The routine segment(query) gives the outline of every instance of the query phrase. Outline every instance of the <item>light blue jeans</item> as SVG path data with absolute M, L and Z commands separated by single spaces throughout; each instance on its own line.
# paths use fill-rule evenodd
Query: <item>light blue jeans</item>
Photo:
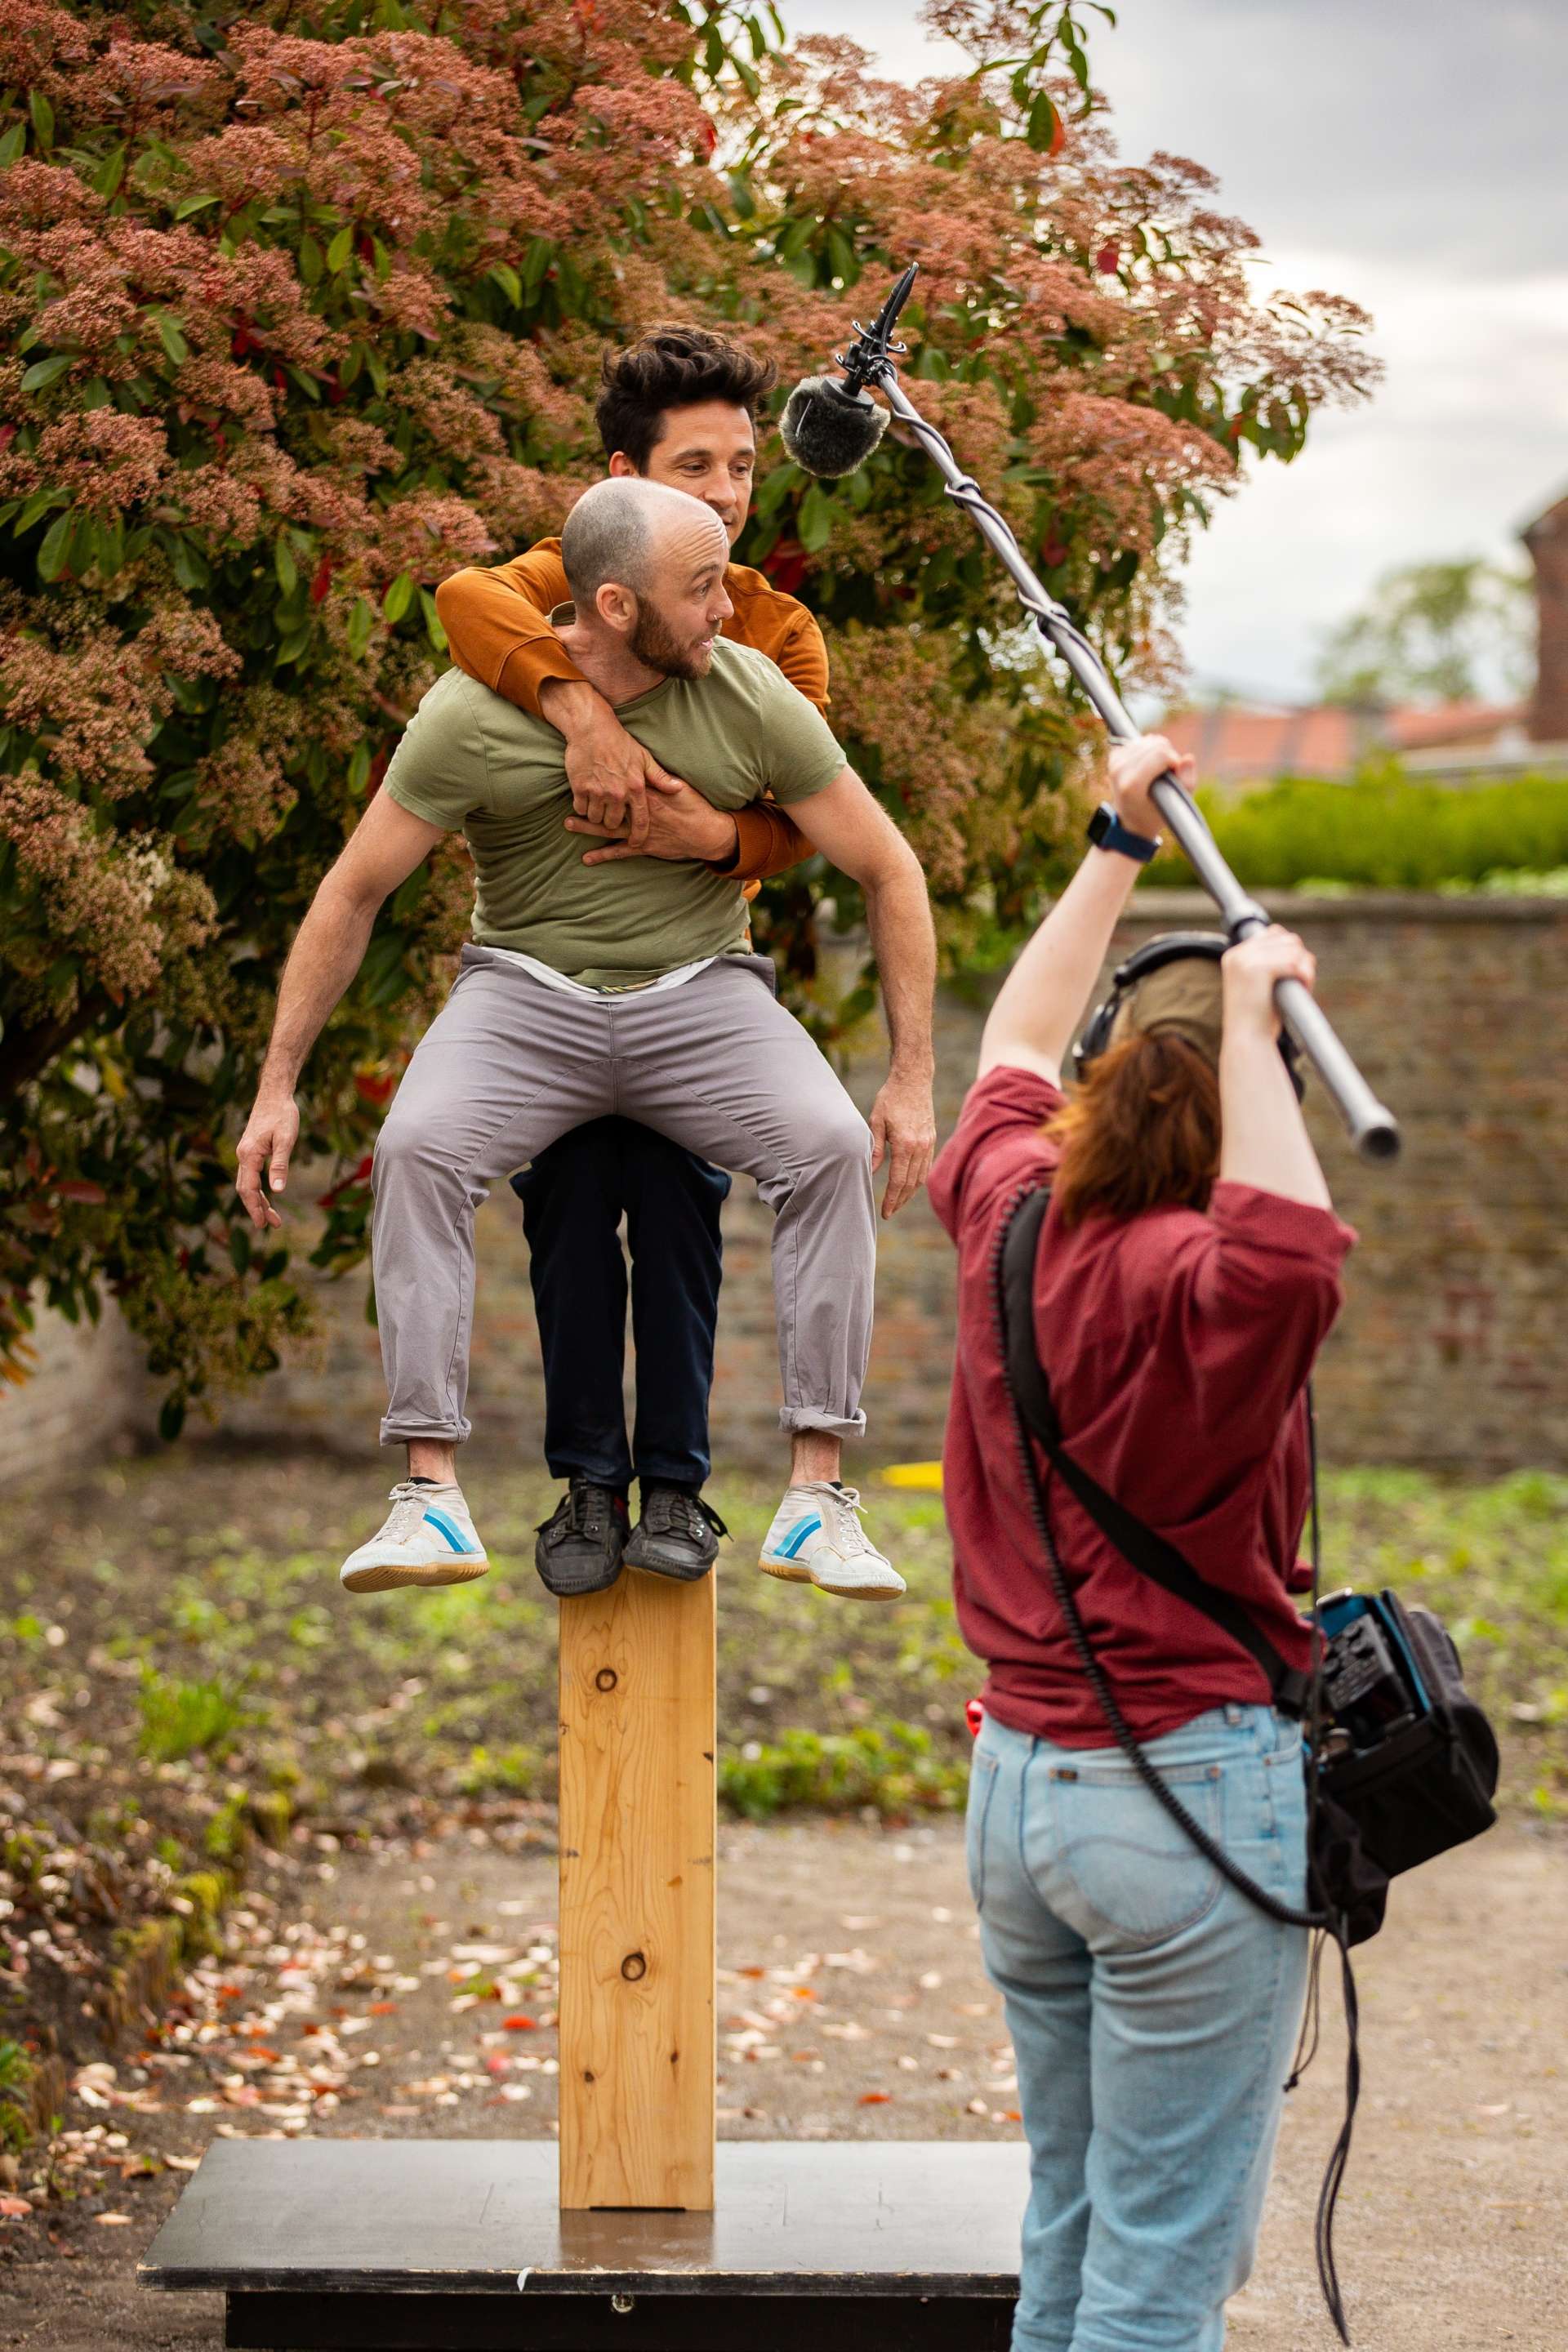
M 967 1853 L 987 1972 L 1002 1994 L 1016 2054 L 1034 2186 L 1025 2221 L 1014 2352 L 1221 2352 L 1225 2303 L 1249 2274 L 1304 1991 L 1308 1934 L 1273 1922 L 1229 1885 L 1149 1794 L 1118 1749 L 1064 1749 L 987 1718 L 975 1746 L 969 1799 Z M 1146 1745 L 1148 1755 L 1195 1820 L 1266 1890 L 1295 1906 L 1305 1901 L 1305 1794 L 1299 1728 L 1265 1706 L 1224 1706 Z

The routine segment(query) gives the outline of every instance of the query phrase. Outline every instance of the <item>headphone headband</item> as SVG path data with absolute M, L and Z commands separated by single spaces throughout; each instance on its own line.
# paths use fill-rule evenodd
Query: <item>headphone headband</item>
M 1160 935 L 1136 948 L 1113 971 L 1110 993 L 1090 1016 L 1072 1051 L 1073 1076 L 1081 1083 L 1092 1063 L 1107 1049 L 1118 1015 L 1128 995 L 1146 976 L 1186 958 L 1219 962 L 1233 943 L 1226 934 L 1211 931 L 1184 931 Z M 1299 1097 L 1303 1090 L 1298 1050 L 1288 1033 L 1281 1030 L 1279 1046 Z

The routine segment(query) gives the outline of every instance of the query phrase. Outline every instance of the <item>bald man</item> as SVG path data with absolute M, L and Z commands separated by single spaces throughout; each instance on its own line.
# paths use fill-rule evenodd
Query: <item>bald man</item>
M 772 963 L 750 953 L 742 888 L 705 864 L 659 856 L 586 866 L 572 832 L 563 743 L 556 730 L 454 668 L 426 693 L 367 813 L 316 896 L 289 956 L 257 1101 L 238 1150 L 240 1194 L 258 1229 L 272 1226 L 299 1125 L 293 1087 L 321 1026 L 359 968 L 379 907 L 450 830 L 464 830 L 476 866 L 473 934 L 448 1001 L 412 1056 L 374 1154 L 373 1265 L 389 1404 L 381 1440 L 407 1446 L 408 1470 L 380 1533 L 350 1555 L 341 1577 L 355 1591 L 467 1581 L 489 1561 L 456 1476 L 456 1448 L 469 1434 L 465 1390 L 475 1281 L 473 1213 L 489 1187 L 577 1124 L 620 1112 L 755 1181 L 775 1215 L 773 1264 L 790 1482 L 762 1549 L 763 1571 L 849 1598 L 896 1598 L 904 1582 L 863 1531 L 857 1494 L 839 1481 L 843 1437 L 861 1431 L 874 1274 L 873 1137 L 889 1171 L 883 1213 L 895 1212 L 922 1183 L 934 1143 L 931 1022 L 935 947 L 923 877 L 912 852 L 851 770 L 822 716 L 759 651 L 722 637 L 729 544 L 721 520 L 699 500 L 641 478 L 611 478 L 586 491 L 567 520 L 561 551 L 574 603 L 551 616 L 572 661 L 654 758 L 719 808 L 737 809 L 771 793 L 814 846 L 863 888 L 893 1053 L 868 1128 L 805 1031 L 775 1003 Z

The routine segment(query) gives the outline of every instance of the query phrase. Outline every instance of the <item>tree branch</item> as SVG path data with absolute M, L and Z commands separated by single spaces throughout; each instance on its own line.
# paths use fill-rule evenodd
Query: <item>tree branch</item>
M 0 1104 L 11 1100 L 43 1072 L 55 1058 L 110 1009 L 110 1000 L 103 991 L 89 991 L 81 997 L 72 1012 L 30 1027 L 7 1030 L 0 1040 Z

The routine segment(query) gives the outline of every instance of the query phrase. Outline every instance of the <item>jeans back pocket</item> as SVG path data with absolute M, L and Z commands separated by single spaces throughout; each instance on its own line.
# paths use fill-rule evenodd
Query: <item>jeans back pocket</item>
M 1152 1946 L 1198 1923 L 1216 1901 L 1224 1882 L 1220 1872 L 1146 1788 L 1130 1775 L 1052 1770 L 1051 1779 L 1051 1843 L 1056 1862 L 1089 1916 L 1069 1922 L 1092 1943 L 1107 1930 L 1120 1944 L 1135 1949 Z M 1217 1842 L 1221 1820 L 1220 1768 L 1200 1766 L 1162 1774 L 1184 1809 L 1206 1835 Z M 1068 1899 L 1051 1906 L 1066 1916 Z

